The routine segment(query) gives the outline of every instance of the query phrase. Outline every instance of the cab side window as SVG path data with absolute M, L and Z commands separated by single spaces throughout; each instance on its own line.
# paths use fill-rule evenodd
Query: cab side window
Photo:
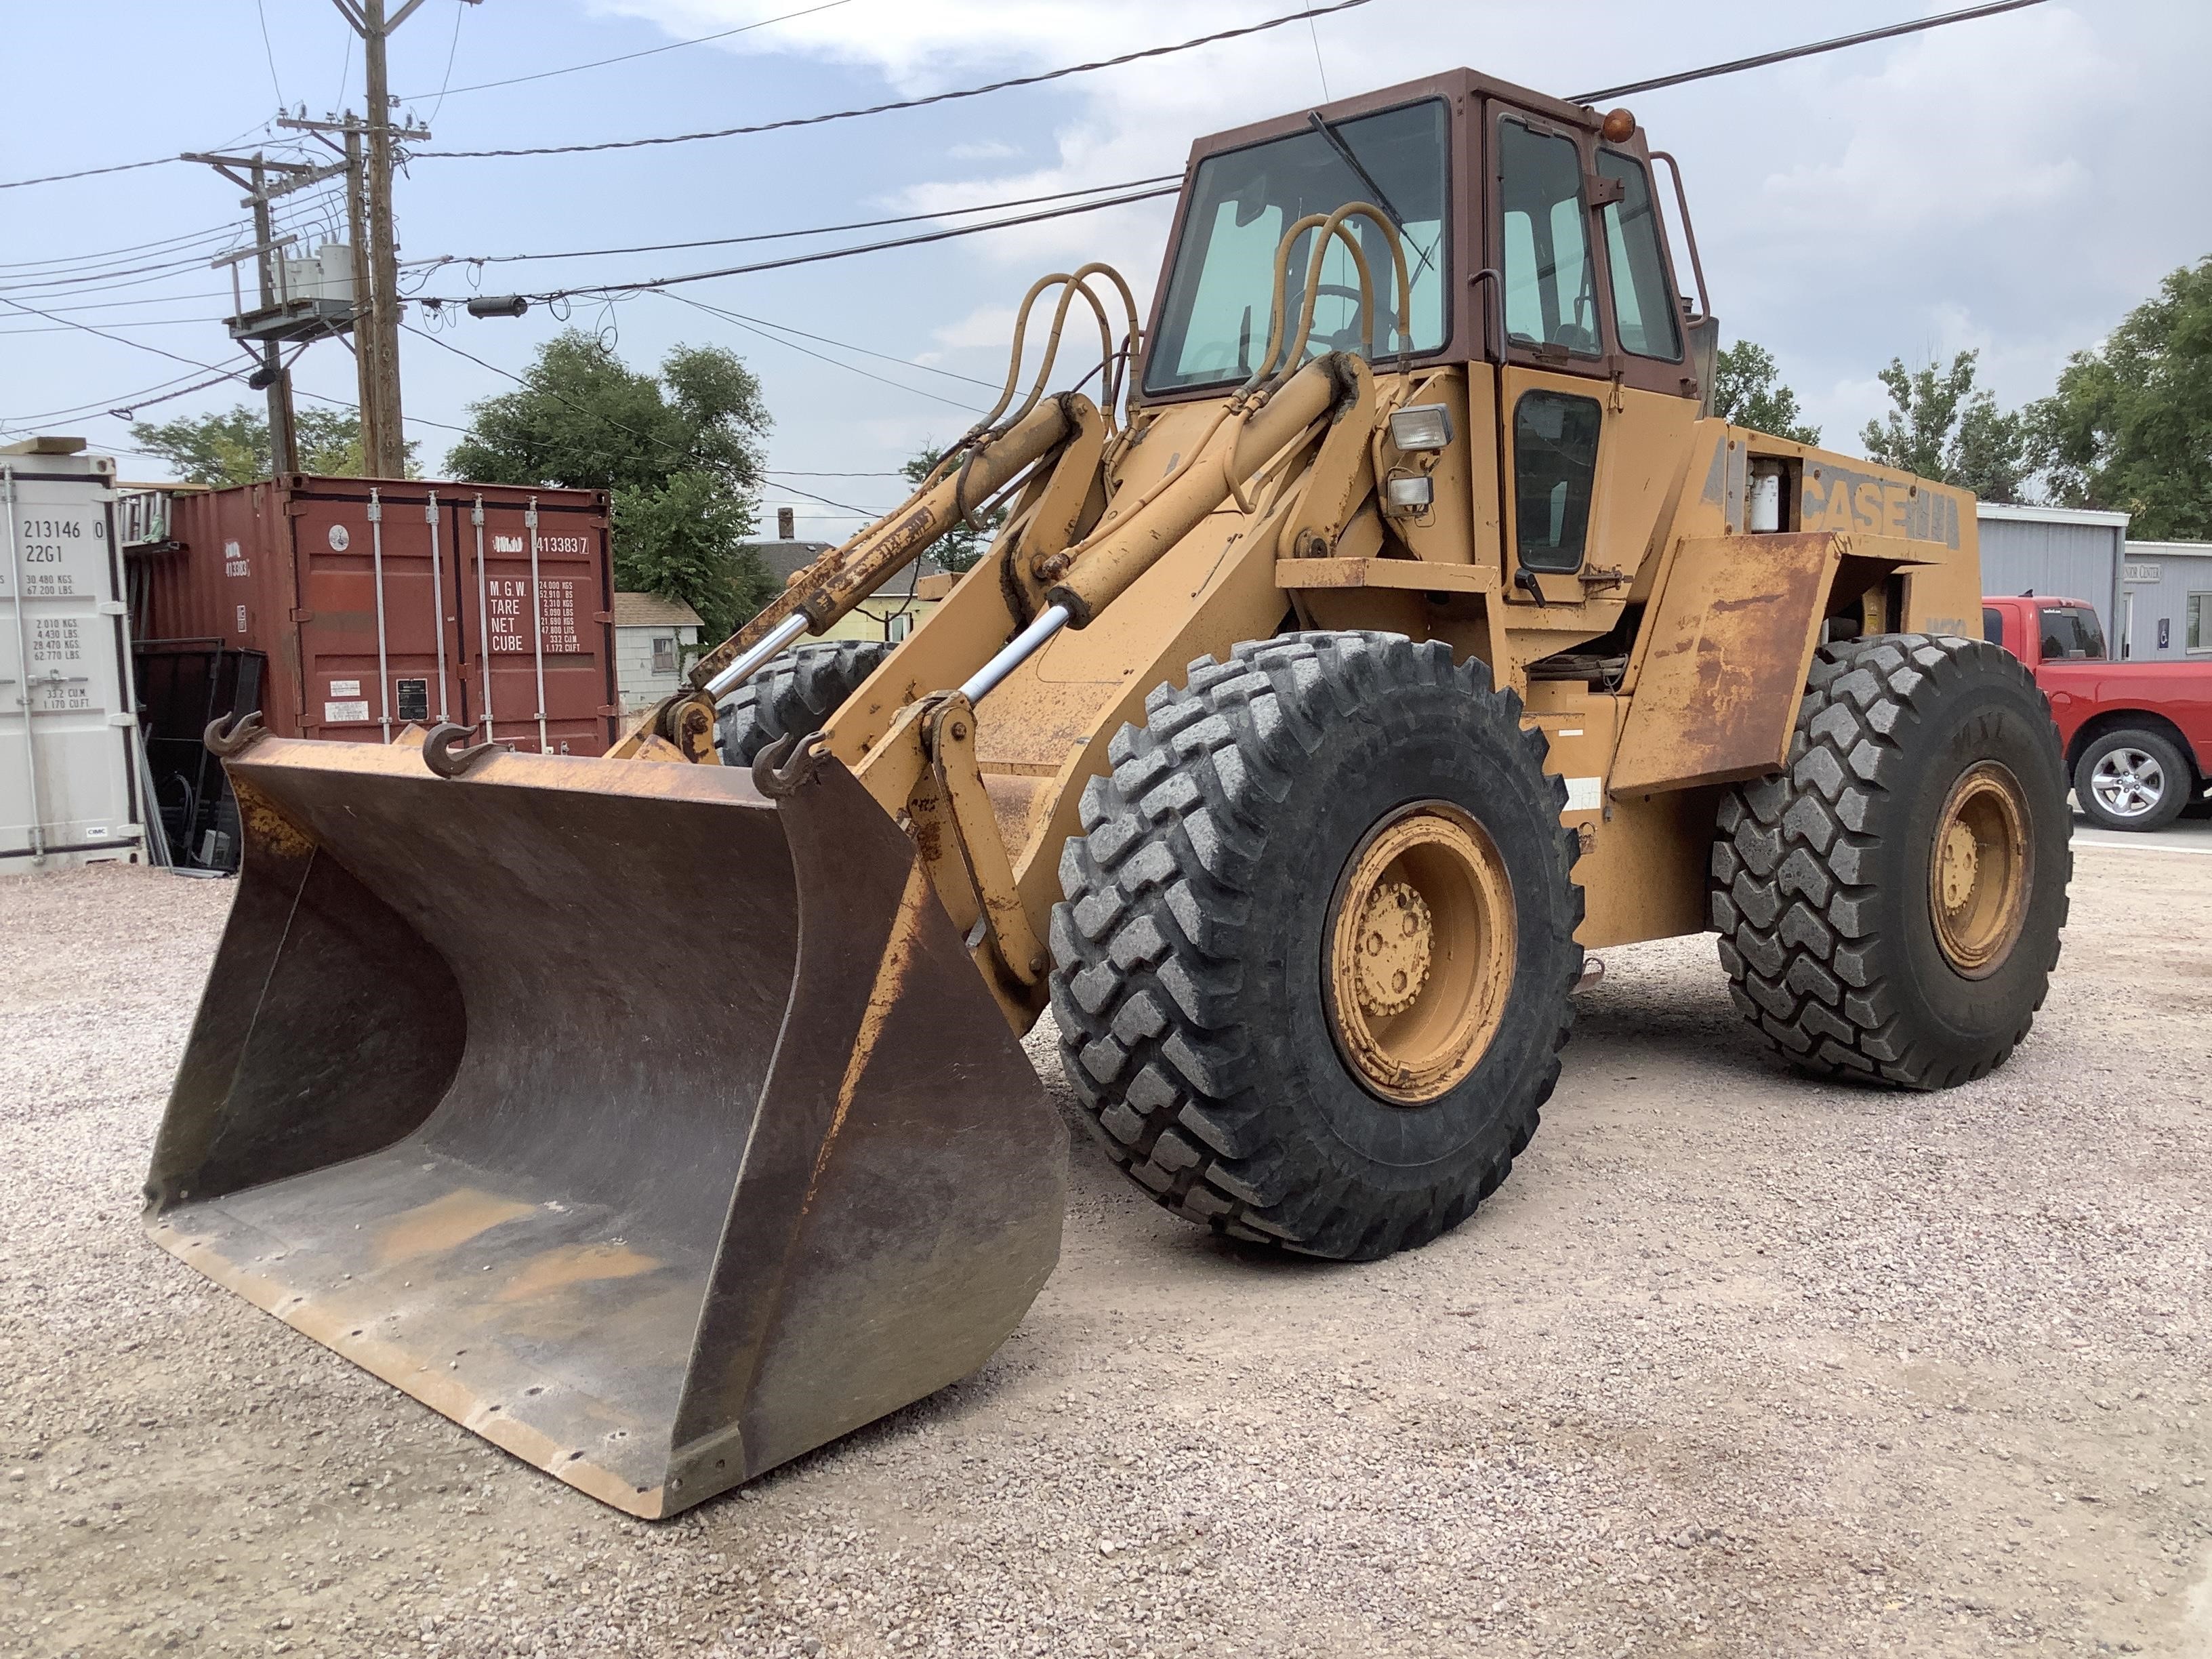
M 1661 247 L 1657 216 L 1648 173 L 1633 157 L 1607 149 L 1598 155 L 1598 174 L 1622 185 L 1622 198 L 1602 209 L 1618 340 L 1623 351 L 1671 362 L 1681 360 L 1680 332 Z
M 1516 346 L 1561 348 L 1572 356 L 1598 357 L 1602 349 L 1579 149 L 1565 137 L 1540 133 L 1515 119 L 1500 122 L 1498 147 L 1503 221 L 1504 304 L 1509 343 Z
M 1520 564 L 1531 570 L 1562 573 L 1579 570 L 1584 557 L 1602 412 L 1596 400 L 1540 388 L 1524 393 L 1515 405 L 1514 434 L 1516 544 Z
M 1984 641 L 2008 648 L 2005 637 L 2002 612 L 1995 607 L 1984 607 L 1982 613 L 1983 637 Z

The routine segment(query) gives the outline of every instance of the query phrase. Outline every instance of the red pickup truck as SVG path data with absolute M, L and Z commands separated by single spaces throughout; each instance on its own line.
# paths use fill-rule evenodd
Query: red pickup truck
M 2212 662 L 2110 661 L 2096 611 L 2080 599 L 2030 595 L 1984 599 L 1984 637 L 2008 649 L 2030 670 L 2051 705 L 2080 810 L 2094 823 L 2114 830 L 2153 830 L 2170 823 L 2212 782 Z

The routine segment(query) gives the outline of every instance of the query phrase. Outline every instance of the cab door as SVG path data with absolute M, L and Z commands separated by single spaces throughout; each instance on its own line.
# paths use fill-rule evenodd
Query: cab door
M 1492 105 L 1491 228 L 1505 339 L 1499 376 L 1507 598 L 1516 604 L 1581 604 L 1585 571 L 1633 572 L 1644 556 L 1668 488 L 1681 464 L 1698 404 L 1684 393 L 1684 339 L 1648 169 L 1639 156 L 1508 105 Z

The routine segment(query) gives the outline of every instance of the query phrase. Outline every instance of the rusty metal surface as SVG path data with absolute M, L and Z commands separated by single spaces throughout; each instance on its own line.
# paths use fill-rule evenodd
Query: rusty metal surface
M 275 734 L 382 743 L 410 719 L 426 725 L 442 719 L 481 728 L 489 695 L 494 738 L 510 747 L 539 748 L 541 705 L 548 750 L 596 756 L 609 746 L 616 696 L 606 500 L 601 491 L 290 476 L 252 484 L 176 496 L 172 507 L 173 544 L 132 557 L 138 602 L 132 629 L 138 640 L 204 640 L 265 652 L 270 659 L 262 708 Z M 380 531 L 385 641 L 380 683 L 377 603 L 377 532 Z M 538 512 L 537 568 L 533 576 L 528 512 L 534 499 Z M 483 500 L 482 562 L 472 513 Z M 374 529 L 368 516 L 372 487 L 381 514 Z M 538 693 L 539 647 L 544 647 L 544 698 Z
M 1841 551 L 1840 538 L 1820 532 L 1711 537 L 1686 542 L 1678 551 L 1664 589 L 1646 620 L 1639 678 L 1607 787 L 1617 797 L 1753 777 L 1779 769 L 1786 757 L 1799 700 L 1821 625 L 1826 587 Z
M 836 760 L 823 759 L 774 802 L 742 770 L 495 753 L 454 780 L 433 775 L 421 750 L 262 739 L 231 759 L 247 848 L 241 887 L 158 1140 L 149 1182 L 148 1231 L 164 1249 L 424 1402 L 586 1492 L 641 1516 L 671 1514 L 967 1375 L 1018 1322 L 1057 1257 L 1066 1136 L 899 830 Z M 702 1000 L 671 963 L 721 963 L 715 999 Z

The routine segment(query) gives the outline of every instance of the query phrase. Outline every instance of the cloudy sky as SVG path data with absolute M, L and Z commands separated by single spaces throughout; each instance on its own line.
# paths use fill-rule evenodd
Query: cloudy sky
M 2212 252 L 2212 126 L 2199 117 L 2212 21 L 2204 0 L 2051 0 L 2024 12 L 1633 99 L 1654 143 L 1681 159 L 1723 332 L 1767 344 L 1831 442 L 1846 449 L 1882 402 L 1876 369 L 1974 346 L 2002 401 L 2030 399 L 2174 267 Z M 1194 136 L 1461 64 L 1565 95 L 1949 9 L 1960 0 L 1374 0 L 1335 17 L 1035 88 L 775 134 L 565 157 L 416 160 L 398 185 L 403 259 L 544 253 L 748 235 L 1045 194 L 1179 170 Z M 430 0 L 394 40 L 393 84 L 441 150 L 502 149 L 645 137 L 850 108 L 1103 58 L 1297 9 L 1279 0 Z M 885 472 L 921 442 L 961 431 L 1000 378 L 1010 310 L 1034 274 L 1089 257 L 1115 260 L 1144 295 L 1158 273 L 1165 203 L 679 289 L 732 319 L 663 295 L 574 304 L 566 323 L 604 331 L 639 365 L 683 341 L 726 343 L 760 373 L 775 421 L 768 505 L 797 504 L 808 532 L 826 537 L 896 499 Z M 0 429 L 67 429 L 112 447 L 128 443 L 121 408 L 161 419 L 252 398 L 237 385 L 146 401 L 240 361 L 222 331 L 229 277 L 206 264 L 243 218 L 234 191 L 204 167 L 173 165 L 0 192 Z M 100 4 L 7 6 L 11 94 L 0 107 L 0 181 L 255 140 L 279 101 L 317 113 L 361 101 L 361 52 L 328 0 L 102 0 Z M 471 402 L 510 384 L 454 349 L 515 371 L 563 320 L 542 306 L 519 320 L 451 319 L 434 340 L 404 336 L 405 409 L 433 473 Z M 416 270 L 408 285 L 442 297 L 659 276 L 854 240 L 855 236 Z M 302 393 L 351 402 L 352 359 L 326 342 L 296 370 Z M 335 229 L 331 204 L 308 192 L 288 212 L 310 238 Z M 654 50 L 777 16 L 787 20 L 702 44 Z

